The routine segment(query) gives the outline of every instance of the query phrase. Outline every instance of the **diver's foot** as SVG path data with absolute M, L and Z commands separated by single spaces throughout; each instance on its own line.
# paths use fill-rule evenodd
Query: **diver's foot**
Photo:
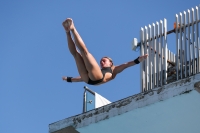
M 69 30 L 73 31 L 74 30 L 74 26 L 73 21 L 71 18 L 67 18 L 62 24 L 66 31 L 67 32 L 71 31 Z

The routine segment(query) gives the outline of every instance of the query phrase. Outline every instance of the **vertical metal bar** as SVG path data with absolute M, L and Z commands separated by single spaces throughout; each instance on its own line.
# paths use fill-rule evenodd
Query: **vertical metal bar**
M 199 65 L 198 63 L 199 67 L 199 73 L 200 71 L 200 37 L 199 32 L 200 28 L 199 27 L 199 22 L 198 25 L 198 46 L 199 56 L 198 54 L 199 58 L 198 56 L 199 60 Z M 199 6 L 197 13 L 198 22 L 200 19 L 200 12 L 199 7 L 200 9 L 200 3 L 199 5 L 198 8 Z
M 144 71 L 144 67 L 145 63 L 143 62 L 141 62 L 140 65 L 140 79 L 141 77 L 140 81 L 141 85 L 140 84 L 141 88 L 140 86 L 141 90 L 140 88 L 141 92 L 144 92 L 145 86 L 145 82 L 144 78 L 145 80 Z M 141 48 L 140 49 L 140 55 L 144 55 L 144 30 L 145 29 L 141 28 L 140 35 Z
M 183 21 L 184 27 L 183 26 L 184 38 L 184 64 L 185 64 L 184 68 L 185 72 L 184 70 L 185 74 L 184 72 L 184 77 L 187 77 L 187 72 L 188 74 L 187 69 L 187 47 L 186 34 L 186 12 L 184 11 Z
M 168 59 L 172 62 L 173 62 L 172 57 L 172 51 L 170 51 L 169 54 L 169 58 Z
M 170 61 L 174 62 L 173 59 L 173 54 L 174 53 L 170 52 Z
M 156 85 L 158 88 L 159 84 L 159 34 L 158 36 L 159 32 L 159 24 L 160 23 L 156 22 Z
M 183 55 L 182 57 L 183 53 L 182 42 L 182 27 L 181 29 L 182 25 L 182 13 L 180 13 L 180 18 L 178 19 L 180 19 L 179 23 L 180 21 L 180 26 L 179 30 L 180 36 L 179 35 L 180 44 L 179 42 L 180 52 L 179 54 L 180 58 L 180 77 L 182 80 L 183 76 Z
M 149 65 L 149 61 L 150 59 L 148 55 L 147 60 L 146 68 L 147 72 L 147 73 L 146 77 L 147 75 L 147 86 L 146 91 L 148 91 L 150 86 L 149 84 L 150 82 L 149 78 L 150 79 L 149 68 L 150 66 Z M 149 55 L 150 54 L 149 47 L 150 44 L 149 39 L 149 33 L 148 32 L 149 30 L 147 25 L 146 30 L 146 38 L 147 44 L 146 42 L 147 48 L 147 54 Z
M 149 65 L 148 63 L 149 69 L 149 89 L 152 89 L 152 52 L 151 47 L 152 49 L 152 45 L 151 36 L 152 38 L 151 34 L 152 30 L 151 32 L 151 25 L 149 25 L 148 32 L 148 41 L 149 39 L 148 43 L 149 41 L 149 46 L 148 50 L 149 54 Z
M 167 60 L 171 58 L 167 58 L 168 56 L 167 50 L 168 52 L 167 43 L 167 21 L 168 20 L 164 19 L 164 26 L 163 30 L 164 34 L 164 57 L 165 55 L 164 62 L 164 84 L 167 84 Z
M 148 56 L 147 59 L 145 61 L 145 91 L 149 90 L 148 89 Z M 148 54 L 147 43 L 148 38 L 147 33 L 148 35 L 147 26 L 145 26 L 145 36 L 144 34 L 145 38 L 145 42 L 144 47 L 145 45 L 145 51 L 144 49 L 145 54 Z
M 188 73 L 189 71 L 189 76 L 191 76 L 191 57 L 192 59 L 191 54 L 191 48 L 190 39 L 191 41 L 190 37 L 191 39 L 190 33 L 191 35 L 190 30 L 190 26 L 188 26 L 188 47 L 189 49 L 188 54 L 189 58 L 189 62 L 188 67 L 189 65 Z M 190 11 L 188 8 L 188 24 L 192 23 L 191 22 L 190 17 Z
M 196 72 L 194 71 L 196 70 L 195 63 L 195 48 L 194 35 L 194 8 L 192 8 L 192 48 L 193 62 L 192 60 L 193 64 L 192 63 L 193 67 L 193 76 Z
M 176 47 L 177 51 L 176 56 L 176 68 L 177 80 L 179 80 L 179 51 L 178 38 L 178 16 L 177 13 L 175 18 L 176 20 Z
M 168 55 L 167 60 L 171 61 L 170 58 L 170 53 L 171 53 L 169 49 L 168 48 L 167 55 Z M 169 69 L 168 69 L 170 65 L 171 64 L 167 63 L 167 74 L 169 71 Z
M 163 49 L 162 51 L 163 47 L 163 35 L 162 37 L 163 29 L 163 22 L 164 21 L 160 20 L 160 30 L 159 28 L 160 32 L 159 31 L 160 39 L 160 60 L 161 58 L 160 67 L 160 83 L 162 87 L 163 84 Z
M 196 58 L 197 56 L 197 72 L 198 74 L 200 70 L 199 65 L 200 67 L 199 62 L 200 62 L 199 59 L 199 45 L 198 38 L 199 34 L 198 25 L 197 21 L 199 20 L 199 15 L 198 11 L 199 13 L 198 6 L 196 6 L 196 11 L 195 9 L 196 13 L 196 23 L 195 36 L 196 34 L 195 39 L 197 49 L 196 52 L 197 50 L 196 56 L 197 54 Z
M 198 35 L 198 42 L 199 50 L 198 48 L 199 52 L 199 56 L 198 54 L 199 62 L 199 73 L 200 71 L 200 37 L 199 32 L 200 28 L 199 27 L 199 22 L 198 24 L 198 33 L 197 31 Z M 200 19 L 200 10 L 198 10 L 197 15 L 198 13 L 197 17 L 198 15 L 198 22 Z M 200 9 L 200 5 L 199 3 L 199 7 Z
M 168 48 L 168 54 L 167 52 L 168 57 L 167 60 L 171 61 L 171 57 L 170 59 L 171 55 L 171 52 Z M 169 72 L 169 68 L 170 64 L 168 62 L 167 64 L 167 75 Z M 167 78 L 168 79 L 168 75 Z M 165 82 L 167 83 L 168 83 L 168 82 Z M 169 80 L 166 80 L 167 81 Z
M 172 51 L 171 54 L 171 61 L 174 62 L 173 53 Z
M 86 112 L 86 90 L 84 90 L 83 97 L 83 113 Z
M 175 63 L 176 61 L 176 54 L 173 54 L 173 58 L 175 59 L 173 59 Z
M 153 75 L 152 80 L 152 88 L 156 87 L 155 86 L 155 77 L 156 73 L 155 75 L 156 69 L 156 59 L 155 55 L 157 55 L 155 53 L 156 49 L 155 51 L 156 47 L 155 36 L 155 25 L 153 22 L 152 27 L 153 27 L 152 32 L 152 36 L 153 48 L 153 52 L 152 57 L 153 55 L 152 60 L 153 67 L 152 70 Z

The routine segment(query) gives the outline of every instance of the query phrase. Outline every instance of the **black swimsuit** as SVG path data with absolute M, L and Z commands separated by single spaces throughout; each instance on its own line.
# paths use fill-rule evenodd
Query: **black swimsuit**
M 112 74 L 112 70 L 111 67 L 104 67 L 106 68 L 102 68 L 101 71 L 103 75 L 102 79 L 101 79 L 94 81 L 93 81 L 89 78 L 88 84 L 93 85 L 97 84 L 102 82 L 105 76 L 105 72 L 106 74 L 108 72 Z

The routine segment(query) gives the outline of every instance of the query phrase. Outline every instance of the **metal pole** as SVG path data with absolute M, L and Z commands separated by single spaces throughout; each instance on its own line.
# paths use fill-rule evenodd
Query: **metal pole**
M 183 54 L 182 41 L 182 28 L 178 29 L 180 30 L 180 32 L 179 36 L 180 34 L 179 39 L 180 40 L 179 43 L 180 51 L 179 55 L 180 61 L 180 79 L 184 78 L 183 77 L 182 74 L 183 76 L 183 59 L 182 52 Z M 182 25 L 182 13 L 180 13 L 180 18 L 179 16 L 180 21 L 179 19 L 180 25 L 181 27 Z
M 198 74 L 200 70 L 199 65 L 200 67 L 199 62 L 199 40 L 198 35 L 199 37 L 199 32 L 198 23 L 196 23 L 195 36 L 196 34 L 195 39 L 197 51 L 196 56 L 197 54 L 196 58 L 197 56 L 197 72 Z M 196 21 L 200 20 L 199 19 L 199 13 L 198 6 L 196 6 Z
M 177 13 L 175 18 L 176 20 L 176 51 L 177 49 L 176 56 L 176 68 L 177 80 L 179 80 L 179 55 L 180 57 L 179 52 L 179 47 L 178 34 L 178 16 Z
M 86 96 L 86 91 L 90 92 L 91 94 L 96 95 L 94 94 L 96 93 L 91 90 L 86 86 L 84 86 L 85 92 L 84 90 L 83 99 L 83 112 L 86 112 L 87 108 L 86 103 L 87 105 Z
M 140 81 L 141 85 L 141 92 L 144 92 L 145 84 L 144 68 L 144 62 L 141 62 L 140 65 L 140 79 L 141 83 Z M 140 35 L 140 40 L 142 43 L 140 51 L 140 55 L 144 55 L 144 30 L 142 27 L 140 33 L 141 37 Z
M 83 99 L 83 113 L 86 112 L 86 90 L 84 90 Z
M 187 55 L 188 51 L 187 53 L 187 47 L 186 34 L 186 29 L 185 25 L 183 29 L 184 35 L 184 65 L 185 63 L 184 70 L 185 70 L 184 74 L 185 76 L 183 77 L 187 77 L 187 72 L 188 74 L 187 67 Z M 184 10 L 183 23 L 186 24 L 186 13 Z
M 94 94 L 96 93 L 91 90 L 86 86 L 84 86 L 84 89 L 91 93 L 91 94 L 96 95 Z
M 177 28 L 173 29 L 167 32 L 167 35 L 172 33 L 176 33 L 176 29 Z M 192 25 L 192 23 L 188 23 L 190 24 L 186 24 L 185 27 L 193 26 Z M 140 47 L 141 43 L 142 42 L 138 42 L 137 45 L 137 47 Z M 199 19 L 198 21 L 194 21 L 194 24 L 199 23 L 200 21 Z M 157 36 L 158 38 L 162 36 L 164 36 L 164 32 L 163 34 Z M 179 29 L 184 27 L 185 26 L 180 26 Z M 178 29 L 177 33 L 179 31 Z M 152 38 L 149 39 L 152 40 Z M 156 35 L 155 38 L 156 40 Z M 147 42 L 149 41 L 148 39 Z M 177 26 L 176 25 L 176 27 L 177 27 Z

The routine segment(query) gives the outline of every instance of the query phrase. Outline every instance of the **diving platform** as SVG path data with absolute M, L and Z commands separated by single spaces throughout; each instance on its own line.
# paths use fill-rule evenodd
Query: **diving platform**
M 132 132 L 141 133 L 180 133 L 200 133 L 199 122 L 200 124 L 200 46 L 199 23 L 200 21 L 199 12 L 200 5 L 175 15 L 174 29 L 167 31 L 167 19 L 161 20 L 140 28 L 140 39 L 135 38 L 133 39 L 132 48 L 134 50 L 138 48 L 140 49 L 140 55 L 149 54 L 148 58 L 144 61 L 140 63 L 140 89 L 140 93 L 130 96 L 112 103 L 98 94 L 92 91 L 88 88 L 85 88 L 83 101 L 83 113 L 49 124 L 49 133 L 112 133 L 134 133 Z M 168 41 L 167 35 L 173 33 L 175 34 L 174 46 L 175 50 L 173 52 L 168 49 Z M 93 97 L 92 100 L 86 98 L 86 91 L 90 93 Z M 95 101 L 95 97 L 99 97 L 104 104 Z

